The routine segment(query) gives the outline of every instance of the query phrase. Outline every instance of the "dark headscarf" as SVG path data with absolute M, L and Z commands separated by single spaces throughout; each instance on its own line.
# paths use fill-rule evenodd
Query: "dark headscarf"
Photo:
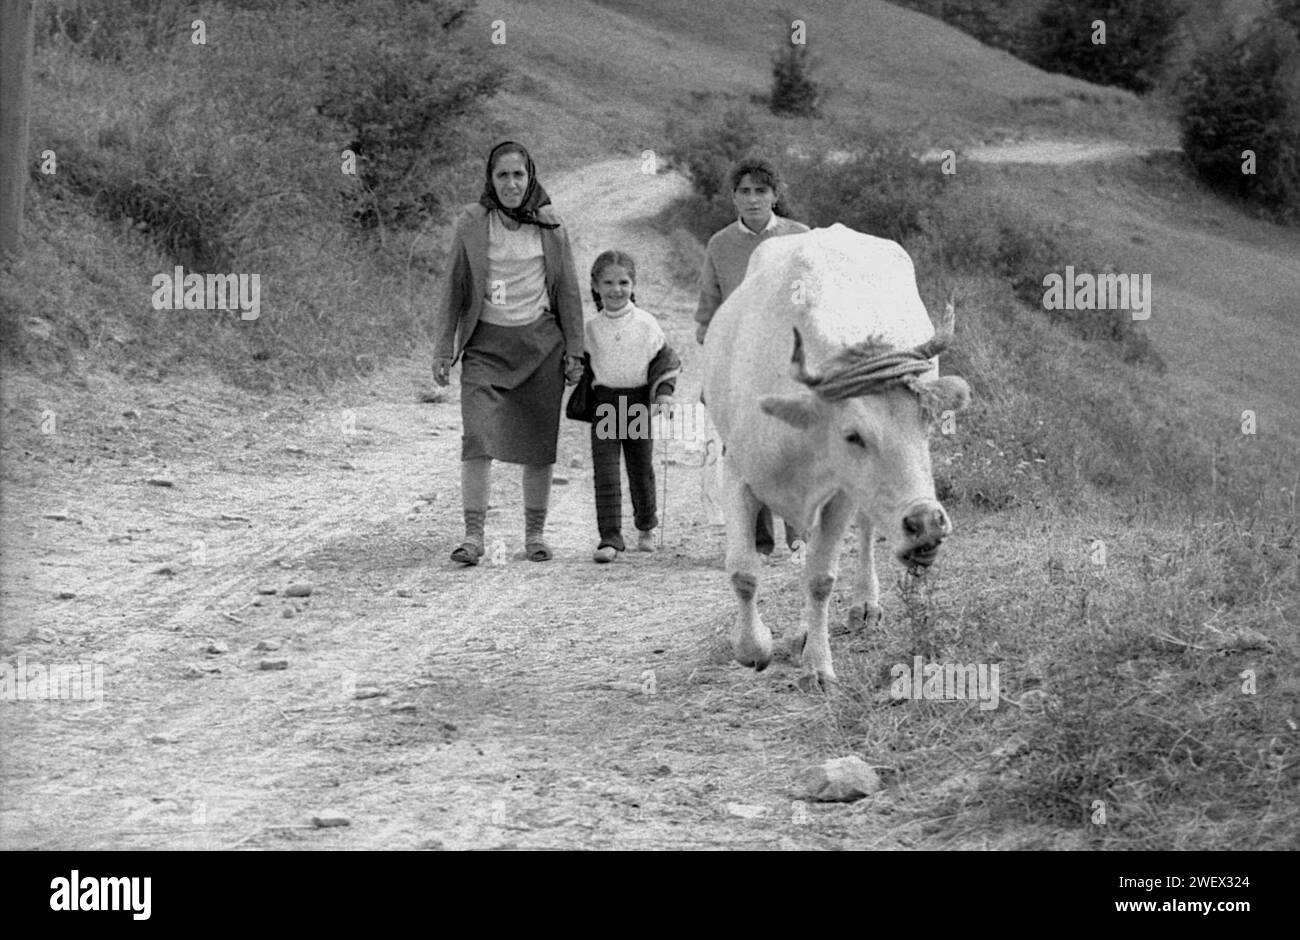
M 495 209 L 516 222 L 536 225 L 542 228 L 553 229 L 560 227 L 558 223 L 546 223 L 537 218 L 536 211 L 542 207 L 550 204 L 550 198 L 536 177 L 535 167 L 531 156 L 523 145 L 513 141 L 504 141 L 495 146 L 490 153 L 487 161 L 485 189 L 478 202 L 489 210 Z M 508 208 L 498 199 L 492 179 L 493 167 L 497 157 L 508 152 L 518 152 L 524 157 L 528 179 L 527 187 L 519 208 Z

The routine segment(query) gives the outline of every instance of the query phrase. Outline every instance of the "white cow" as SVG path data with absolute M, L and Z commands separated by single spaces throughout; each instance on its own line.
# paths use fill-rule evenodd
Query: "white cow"
M 755 517 L 761 502 L 809 536 L 804 566 L 805 608 L 792 650 L 802 649 L 801 690 L 817 689 L 834 680 L 827 626 L 827 612 L 844 534 L 856 515 L 860 534 L 860 570 L 853 586 L 852 626 L 880 619 L 879 590 L 873 556 L 877 533 L 884 535 L 897 559 L 910 566 L 929 566 L 952 525 L 934 493 L 928 439 L 931 424 L 944 410 L 959 410 L 969 403 L 968 385 L 957 376 L 938 377 L 934 357 L 951 338 L 951 303 L 943 332 L 937 336 L 917 290 L 912 260 L 898 244 L 837 225 L 763 242 L 752 256 L 744 280 L 715 313 L 705 341 L 705 402 L 725 444 L 724 495 L 728 545 L 726 566 L 741 608 L 730 636 L 736 660 L 761 672 L 772 657 L 772 636 L 755 609 L 760 559 L 754 547 Z

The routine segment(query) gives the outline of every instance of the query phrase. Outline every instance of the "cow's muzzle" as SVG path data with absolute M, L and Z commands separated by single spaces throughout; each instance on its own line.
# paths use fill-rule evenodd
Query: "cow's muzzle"
M 909 565 L 927 567 L 933 563 L 943 541 L 952 531 L 951 523 L 942 507 L 931 499 L 913 504 L 905 513 L 902 521 L 903 539 L 899 554 L 900 560 Z

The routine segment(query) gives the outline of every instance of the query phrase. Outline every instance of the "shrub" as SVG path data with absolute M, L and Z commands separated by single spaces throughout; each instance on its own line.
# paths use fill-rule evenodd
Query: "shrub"
M 941 200 L 948 186 L 955 185 L 955 177 L 941 175 L 936 164 L 922 163 L 900 143 L 882 136 L 862 134 L 848 141 L 846 150 L 825 154 L 819 160 L 794 165 L 788 172 L 798 215 L 815 228 L 839 222 L 857 230 L 901 242 L 925 230 L 927 216 Z
M 727 176 L 733 164 L 756 148 L 761 136 L 746 108 L 737 104 L 729 107 L 719 116 L 715 109 L 708 107 L 711 97 L 706 93 L 694 93 L 691 97 L 692 108 L 682 110 L 695 116 L 684 119 L 672 116 L 667 123 L 666 134 L 669 145 L 667 156 L 669 165 L 687 177 L 697 195 L 710 202 L 720 196 L 726 197 L 730 206 Z
M 1300 218 L 1300 2 L 1288 0 L 1276 5 L 1272 14 L 1260 18 L 1240 40 L 1227 35 L 1204 47 L 1194 58 L 1187 73 L 1179 118 L 1183 149 L 1199 177 L 1211 186 L 1231 196 L 1254 203 L 1281 221 Z M 1244 172 L 1245 150 L 1255 154 L 1255 173 Z
M 1176 27 L 1183 12 L 1181 0 L 1060 0 L 1041 6 L 1026 54 L 1028 61 L 1048 71 L 1058 72 L 1101 84 L 1120 86 L 1136 92 L 1148 91 L 1156 82 L 1162 65 L 1173 47 Z M 1093 22 L 1100 20 L 1105 24 L 1105 44 L 1093 43 Z
M 821 85 L 811 77 L 812 66 L 806 44 L 782 43 L 773 54 L 772 71 L 773 78 L 769 106 L 773 113 L 801 116 L 817 116 L 819 112 L 819 103 L 824 94 Z
M 376 11 L 367 9 L 366 20 L 344 33 L 348 41 L 333 48 L 318 101 L 320 113 L 340 122 L 352 136 L 345 146 L 357 155 L 359 189 L 347 194 L 353 221 L 363 229 L 390 227 L 414 228 L 438 214 L 442 204 L 433 180 L 436 170 L 456 160 L 456 125 L 474 112 L 478 103 L 500 91 L 504 74 L 455 38 L 469 4 L 395 4 L 387 9 L 402 14 L 400 29 L 394 24 L 381 33 L 369 26 Z
M 55 183 L 89 198 L 100 214 L 112 221 L 124 220 L 149 236 L 172 261 L 196 270 L 230 270 L 235 252 L 230 226 L 235 209 L 251 196 L 246 183 L 213 138 L 199 125 L 191 125 L 189 134 L 174 133 L 130 115 L 100 130 L 93 150 L 73 137 L 50 136 L 60 161 Z

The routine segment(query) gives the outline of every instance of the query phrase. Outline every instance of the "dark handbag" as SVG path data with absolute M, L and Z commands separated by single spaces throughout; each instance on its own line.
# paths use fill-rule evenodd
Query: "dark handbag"
M 596 405 L 593 387 L 594 377 L 590 364 L 589 355 L 584 354 L 583 361 L 583 374 L 572 390 L 565 409 L 566 417 L 573 420 L 591 423 L 595 422 L 595 409 Z

